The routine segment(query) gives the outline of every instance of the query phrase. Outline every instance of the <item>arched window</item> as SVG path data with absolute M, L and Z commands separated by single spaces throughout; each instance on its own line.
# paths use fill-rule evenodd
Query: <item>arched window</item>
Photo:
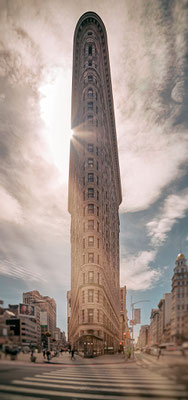
M 89 98 L 93 98 L 93 90 L 94 89 L 90 88 L 88 90 L 88 96 Z
M 88 55 L 92 55 L 92 46 L 90 45 L 88 49 Z

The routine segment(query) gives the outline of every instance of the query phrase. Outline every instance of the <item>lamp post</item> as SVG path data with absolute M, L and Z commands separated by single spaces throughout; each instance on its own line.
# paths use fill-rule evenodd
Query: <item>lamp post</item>
M 150 302 L 150 300 L 143 300 L 132 303 L 132 295 L 131 298 L 131 302 L 132 318 L 132 339 L 133 355 L 133 359 L 134 357 L 134 305 L 139 303 L 146 302 Z

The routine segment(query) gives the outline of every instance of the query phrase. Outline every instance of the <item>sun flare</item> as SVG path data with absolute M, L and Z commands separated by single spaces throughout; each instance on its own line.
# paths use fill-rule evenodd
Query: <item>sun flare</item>
M 65 71 L 62 69 L 56 69 L 50 72 L 41 86 L 39 90 L 41 94 L 40 107 L 41 117 L 45 124 L 45 137 L 49 150 L 51 159 L 60 172 L 63 182 L 68 182 L 68 174 L 69 152 L 70 140 L 72 133 L 70 126 L 71 94 L 71 71 Z

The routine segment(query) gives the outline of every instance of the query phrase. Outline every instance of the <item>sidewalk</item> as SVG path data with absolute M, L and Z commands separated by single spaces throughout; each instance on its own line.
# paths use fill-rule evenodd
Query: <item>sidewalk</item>
M 48 362 L 46 358 L 44 359 L 42 353 L 33 353 L 36 357 L 36 359 L 35 363 L 30 362 L 30 353 L 28 354 L 19 353 L 16 360 L 12 361 L 11 362 L 15 364 L 20 364 L 26 363 L 33 364 L 38 364 L 59 365 L 93 365 L 93 364 L 97 365 L 102 364 L 100 365 L 111 364 L 123 364 L 135 362 L 135 360 L 131 360 L 133 359 L 127 361 L 121 354 L 109 355 L 104 355 L 99 357 L 93 358 L 83 358 L 76 354 L 75 356 L 75 360 L 71 360 L 71 357 L 68 352 L 65 354 L 54 357 L 51 358 L 50 362 Z M 0 360 L 0 364 L 6 364 L 7 362 L 10 363 L 10 356 L 6 356 L 8 357 L 6 359 L 4 354 Z
M 146 354 L 142 355 L 142 357 L 139 357 L 139 353 L 137 356 L 137 354 L 135 355 L 136 359 L 137 365 L 153 366 L 170 367 L 175 366 L 173 365 L 179 366 L 183 366 L 188 367 L 188 356 L 184 357 L 181 355 L 177 356 L 171 355 L 161 355 L 158 360 L 157 356 Z

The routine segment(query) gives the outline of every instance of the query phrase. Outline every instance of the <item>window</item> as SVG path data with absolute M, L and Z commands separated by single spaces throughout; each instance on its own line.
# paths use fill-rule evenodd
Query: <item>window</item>
M 83 256 L 83 264 L 85 264 L 85 253 Z
M 94 312 L 93 314 L 93 309 L 88 309 L 88 323 L 93 323 L 93 316 Z
M 88 230 L 94 230 L 94 220 L 88 220 Z
M 82 310 L 82 321 L 84 324 L 85 318 L 85 310 Z
M 93 108 L 93 102 L 88 102 L 88 110 L 90 111 L 91 110 L 92 112 Z
M 98 162 L 97 160 L 97 164 L 96 167 L 98 171 Z
M 84 305 L 85 301 L 85 291 L 83 289 L 82 294 L 82 302 Z
M 88 262 L 90 263 L 94 263 L 94 253 L 88 253 Z
M 88 198 L 94 198 L 94 188 L 88 188 Z
M 99 200 L 99 191 L 97 191 L 97 200 Z
M 88 214 L 94 214 L 94 204 L 88 204 Z
M 93 82 L 93 75 L 88 75 L 88 82 Z
M 83 201 L 85 201 L 85 191 L 83 191 Z
M 83 223 L 83 232 L 85 232 L 85 223 Z
M 83 178 L 83 185 L 85 185 L 85 175 Z
M 93 247 L 94 245 L 94 236 L 89 236 L 88 239 L 88 245 L 89 247 Z
M 100 300 L 100 291 L 98 289 L 97 294 L 97 301 L 99 304 Z
M 88 50 L 88 54 L 91 55 L 92 55 L 92 46 L 89 46 Z
M 83 273 L 83 284 L 85 284 L 85 273 Z
M 97 185 L 99 185 L 99 177 L 97 175 Z
M 94 151 L 94 145 L 89 143 L 88 146 L 88 152 L 89 152 L 93 153 Z
M 85 207 L 83 207 L 83 216 L 85 216 Z
M 97 276 L 97 283 L 100 284 L 100 273 L 98 271 Z
M 99 265 L 100 261 L 100 258 L 98 254 L 97 258 L 97 262 Z
M 94 294 L 94 290 L 93 289 L 89 289 L 88 292 L 88 302 L 93 302 Z
M 85 248 L 85 239 L 83 239 L 83 248 Z
M 92 61 L 90 61 L 92 60 L 88 61 L 88 66 L 91 67 L 92 65 Z
M 99 249 L 99 239 L 97 239 L 97 246 Z
M 97 232 L 99 232 L 99 222 L 97 222 Z
M 97 216 L 99 216 L 99 207 L 97 207 Z
M 92 34 L 93 33 L 89 31 L 88 34 L 88 36 L 91 36 Z
M 88 117 L 88 123 L 89 125 L 93 125 L 93 115 L 89 114 Z
M 93 271 L 89 271 L 88 274 L 88 283 L 93 283 L 94 281 L 94 272 Z M 88 254 L 92 254 L 94 253 L 90 253 Z
M 89 98 L 93 98 L 93 90 L 94 89 L 90 88 L 88 90 L 88 96 Z
M 94 174 L 92 173 L 88 173 L 88 182 L 94 182 Z
M 94 166 L 94 162 L 93 158 L 88 158 L 88 168 L 93 168 Z
M 98 308 L 97 313 L 97 322 L 99 322 L 100 314 L 100 310 Z M 99 332 L 100 332 L 100 331 L 99 330 Z M 99 337 L 99 334 L 98 335 Z

